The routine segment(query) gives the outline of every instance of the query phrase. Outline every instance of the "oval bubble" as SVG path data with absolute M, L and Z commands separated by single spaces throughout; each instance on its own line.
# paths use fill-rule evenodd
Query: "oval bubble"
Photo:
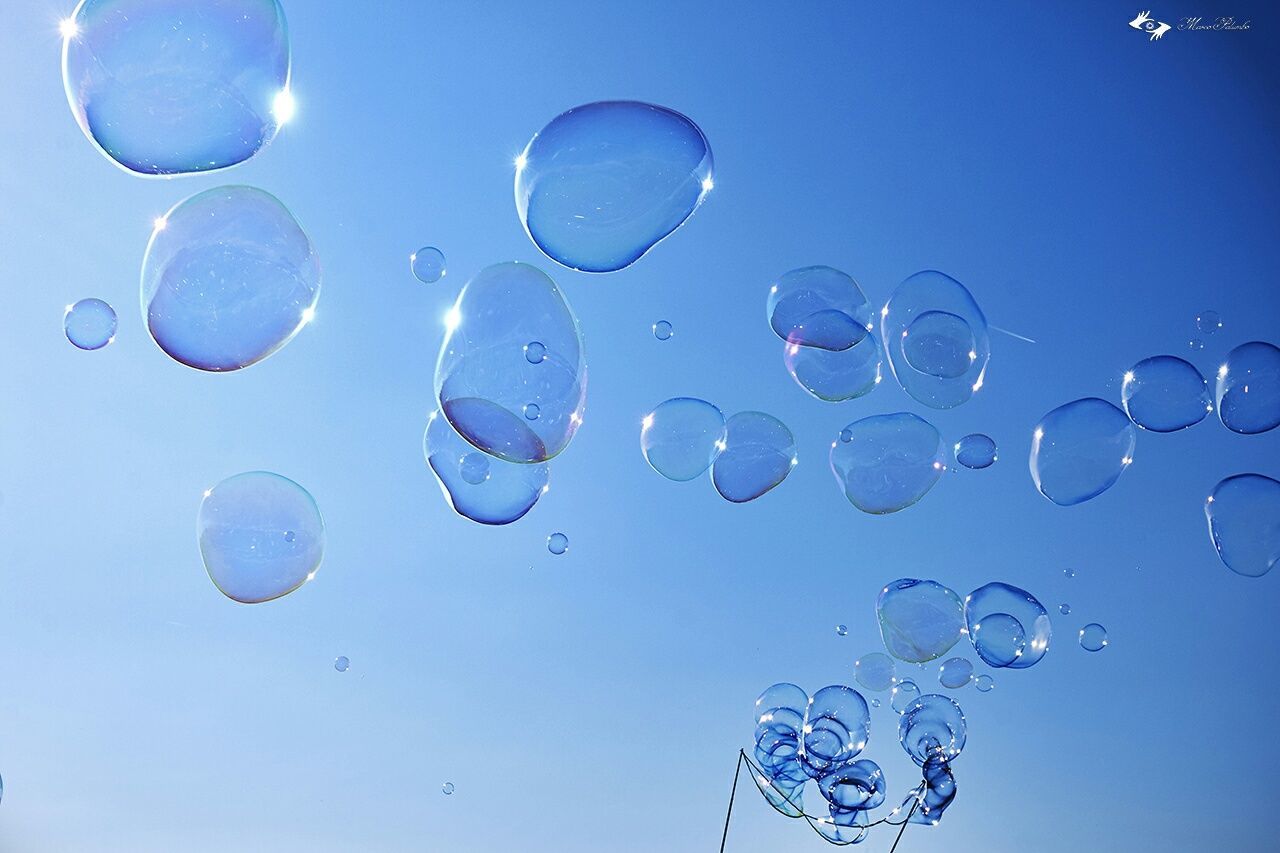
M 725 443 L 726 421 L 720 409 L 708 402 L 697 398 L 681 397 L 667 400 L 660 404 L 643 419 L 640 442 L 642 452 L 650 467 L 668 479 L 680 482 L 693 480 L 708 470 Z
M 64 316 L 64 332 L 68 340 L 79 349 L 90 351 L 103 348 L 114 341 L 118 323 L 118 318 L 113 308 L 105 301 L 95 298 L 85 298 L 67 307 Z
M 975 686 L 978 691 L 984 693 L 989 692 L 994 688 L 995 684 L 994 680 L 990 675 L 982 674 L 975 679 Z
M 766 304 L 767 319 L 775 334 L 789 344 L 832 351 L 843 351 L 857 344 L 866 337 L 870 309 L 864 294 L 853 278 L 841 271 L 827 266 L 812 266 L 789 271 L 771 285 Z
M 901 716 L 899 722 L 899 739 L 904 749 L 916 764 L 922 767 L 932 760 L 949 761 L 959 755 L 965 745 L 967 729 L 965 718 L 959 705 L 949 698 L 940 694 L 927 694 L 914 701 Z
M 1125 373 L 1122 388 L 1122 404 L 1125 412 L 1134 423 L 1140 427 L 1154 432 L 1167 433 L 1187 428 L 1203 420 L 1213 409 L 1206 380 L 1196 367 L 1181 358 L 1165 355 L 1144 359 Z
M 720 495 L 731 502 L 742 503 L 756 499 L 782 483 L 797 463 L 795 442 L 791 431 L 780 421 L 765 413 L 749 411 L 735 414 L 727 420 L 722 447 L 711 466 L 713 483 Z
M 323 558 L 326 531 L 318 508 L 312 496 L 296 482 L 271 472 L 255 471 L 232 476 L 205 492 L 198 514 L 197 535 L 202 559 L 211 580 L 225 596 L 242 603 L 259 603 L 279 598 L 299 588 L 314 576 Z
M 955 657 L 947 660 L 941 665 L 938 676 L 940 684 L 944 687 L 950 689 L 958 689 L 964 687 L 972 680 L 974 668 L 971 662 L 963 658 Z
M 806 708 L 800 752 L 800 759 L 810 777 L 819 778 L 835 767 L 853 759 L 864 749 L 869 736 L 870 714 L 866 701 L 857 690 L 841 685 L 833 685 L 821 689 L 810 698 Z
M 1204 509 L 1212 542 L 1223 564 L 1236 573 L 1248 577 L 1259 577 L 1268 573 L 1280 560 L 1280 482 L 1264 475 L 1248 473 L 1231 476 L 1219 482 L 1206 501 Z
M 1006 583 L 992 582 L 974 591 L 965 598 L 965 619 L 971 641 L 980 658 L 992 667 L 1027 668 L 1038 662 L 1048 650 L 1052 634 L 1051 624 L 1046 610 L 1031 593 Z
M 904 578 L 889 583 L 881 590 L 876 603 L 877 617 L 883 642 L 889 653 L 900 660 L 915 663 L 923 663 L 941 657 L 958 642 L 965 627 L 963 602 L 955 592 L 935 581 Z
M 1269 431 L 1280 425 L 1280 349 L 1269 343 L 1256 341 L 1243 344 L 1231 350 L 1218 372 L 1216 383 L 1216 402 L 1220 420 L 1228 429 L 1241 434 L 1257 434 Z
M 932 408 L 949 409 L 964 403 L 981 388 L 990 352 L 987 320 L 968 290 L 959 282 L 941 272 L 929 270 L 911 275 L 897 287 L 881 314 L 881 336 L 892 372 L 903 389 L 916 400 Z
M 890 656 L 880 652 L 873 652 L 860 657 L 855 663 L 855 677 L 859 684 L 869 690 L 877 692 L 888 690 L 896 683 L 896 664 Z
M 446 501 L 459 515 L 482 524 L 493 525 L 509 524 L 524 516 L 548 489 L 549 469 L 546 464 L 518 464 L 491 457 L 478 451 L 457 433 L 438 410 L 429 417 L 423 440 L 424 455 L 441 488 Z
M 842 351 L 833 351 L 790 343 L 784 345 L 784 365 L 797 384 L 814 397 L 827 402 L 839 402 L 858 398 L 871 392 L 881 380 L 881 353 L 878 338 L 867 332 L 859 342 Z
M 584 348 L 576 317 L 553 280 L 534 266 L 512 262 L 487 267 L 465 284 L 447 317 L 446 334 L 436 367 L 436 389 L 443 413 L 457 432 L 474 446 L 498 458 L 517 463 L 538 463 L 552 458 L 565 449 L 581 423 L 586 400 L 587 372 Z M 523 414 L 530 403 L 537 405 L 539 416 L 532 421 Z
M 830 452 L 831 469 L 848 500 L 861 511 L 872 514 L 888 514 L 907 508 L 920 500 L 936 483 L 945 469 L 944 454 L 941 435 L 933 425 L 916 415 L 906 412 L 870 416 L 845 426 Z
M 224 186 L 198 193 L 177 204 L 157 223 L 146 249 L 141 276 L 141 314 L 153 339 L 170 357 L 187 366 L 211 372 L 235 371 L 261 361 L 287 344 L 313 317 L 321 286 L 320 264 L 312 243 L 288 210 L 272 195 L 250 186 Z
M 823 796 L 832 806 L 847 810 L 871 810 L 881 805 L 885 801 L 886 785 L 883 772 L 876 762 L 866 759 L 859 759 L 838 766 L 819 780 L 819 787 Z
M 998 460 L 997 447 L 995 441 L 985 434 L 974 433 L 963 437 L 954 446 L 955 457 L 958 464 L 973 470 L 980 470 L 989 467 Z
M 575 107 L 556 117 L 532 138 L 516 161 L 515 200 L 518 214 L 531 239 L 545 255 L 564 266 L 586 272 L 612 272 L 631 265 L 690 217 L 712 187 L 713 158 L 708 141 L 695 123 L 678 112 L 656 105 L 632 101 L 607 101 Z
M 1133 458 L 1137 432 L 1127 415 L 1112 404 L 1099 398 L 1084 398 L 1058 407 L 1044 416 L 1034 430 L 1029 463 L 1033 481 L 1042 495 L 1060 506 L 1072 506 L 1097 497 L 1116 483 Z
M 1222 328 L 1222 323 L 1221 318 L 1218 312 L 1211 310 L 1206 310 L 1199 313 L 1195 320 L 1196 328 L 1201 332 L 1209 336 Z
M 920 689 L 913 680 L 905 679 L 895 684 L 891 696 L 891 706 L 895 712 L 900 714 L 905 712 L 910 706 L 921 694 Z
M 1082 648 L 1090 652 L 1098 652 L 1105 648 L 1109 643 L 1105 627 L 1097 623 L 1090 623 L 1079 629 L 1079 641 Z
M 289 37 L 283 11 L 277 0 L 82 0 L 63 28 L 62 74 L 67 99 L 79 127 L 103 154 L 128 171 L 146 175 L 170 175 L 222 169 L 246 161 L 271 141 L 292 113 Z
M 437 248 L 428 246 L 420 249 L 410 256 L 411 272 L 422 283 L 436 283 L 446 275 L 446 259 L 442 251 Z

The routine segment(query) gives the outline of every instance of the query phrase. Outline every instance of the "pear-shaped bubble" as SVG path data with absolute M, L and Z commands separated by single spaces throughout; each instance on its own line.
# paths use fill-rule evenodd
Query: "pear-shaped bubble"
M 931 423 L 911 413 L 894 413 L 867 417 L 846 426 L 830 449 L 830 467 L 847 499 L 861 511 L 873 514 L 888 514 L 907 508 L 920 500 L 936 483 L 945 469 L 944 452 L 941 435 Z
M 1259 577 L 1269 572 L 1280 560 L 1280 481 L 1259 474 L 1247 473 L 1228 477 L 1217 484 L 1206 501 L 1204 509 L 1209 527 L 1210 538 L 1223 563 L 1235 573 L 1248 577 Z
M 284 13 L 278 0 L 81 0 L 71 17 L 63 23 L 63 81 L 69 105 L 84 134 L 107 156 L 128 171 L 146 175 L 170 175 L 222 169 L 246 161 L 271 141 L 292 113 L 289 39 Z
M 549 469 L 546 464 L 516 464 L 484 454 L 462 438 L 439 412 L 435 411 L 429 417 L 423 440 L 424 455 L 440 486 L 446 502 L 460 515 L 482 524 L 501 525 L 513 522 L 524 516 L 548 488 Z
M 797 384 L 814 397 L 827 402 L 839 402 L 858 398 L 871 392 L 881 380 L 881 354 L 879 342 L 876 336 L 868 332 L 855 344 L 844 350 L 836 351 L 789 343 L 784 345 L 784 365 Z
M 267 192 L 248 186 L 224 186 L 198 193 L 179 203 L 157 222 L 147 246 L 141 273 L 141 305 L 143 318 L 153 339 L 170 357 L 192 368 L 217 372 L 237 370 L 261 361 L 288 343 L 313 317 L 321 286 L 320 262 L 309 238 L 285 206 Z
M 1241 434 L 1256 434 L 1266 432 L 1280 425 L 1280 349 L 1270 343 L 1256 341 L 1243 344 L 1231 350 L 1218 372 L 1216 384 L 1216 401 L 1220 419 L 1228 429 Z
M 927 762 L 939 760 L 950 761 L 960 754 L 965 744 L 967 736 L 967 727 L 964 715 L 959 705 L 951 699 L 940 694 L 929 694 L 918 697 L 902 714 L 899 720 L 899 739 L 904 749 L 917 765 L 925 766 Z
M 1109 402 L 1098 398 L 1084 398 L 1059 407 L 1046 414 L 1034 430 L 1030 458 L 1030 471 L 1037 489 L 1048 499 L 1061 506 L 1072 506 L 1094 498 L 1113 486 L 1132 460 L 1136 443 L 1136 429 L 1126 414 Z
M 732 502 L 741 503 L 756 499 L 780 484 L 788 475 L 797 462 L 794 437 L 785 424 L 770 415 L 760 412 L 749 411 L 735 414 L 726 421 L 723 448 L 711 465 L 713 484 L 722 497 Z
M 532 138 L 516 161 L 515 200 L 519 217 L 533 242 L 550 258 L 567 267 L 587 272 L 613 272 L 632 264 L 690 217 L 712 187 L 713 158 L 708 141 L 695 123 L 683 115 L 665 107 L 634 101 L 607 101 L 578 106 L 556 117 Z
M 648 464 L 656 471 L 671 480 L 682 482 L 697 478 L 709 468 L 722 449 L 725 436 L 726 421 L 722 411 L 712 404 L 697 398 L 681 397 L 667 400 L 660 404 L 642 420 L 641 437 L 641 450 Z
M 990 352 L 987 321 L 983 312 L 964 285 L 941 272 L 930 270 L 911 275 L 897 287 L 881 313 L 881 336 L 893 374 L 903 389 L 916 400 L 932 408 L 949 409 L 964 403 L 981 388 Z
M 1181 430 L 1200 422 L 1213 408 L 1205 379 L 1196 367 L 1183 359 L 1167 355 L 1143 359 L 1124 374 L 1121 394 L 1124 411 L 1135 424 L 1150 431 L 1165 433 Z
M 963 602 L 955 592 L 935 581 L 904 578 L 889 583 L 881 590 L 876 603 L 877 617 L 883 642 L 889 653 L 900 660 L 915 663 L 923 663 L 941 657 L 959 641 L 965 626 Z
M 842 271 L 826 266 L 812 266 L 788 271 L 770 286 L 766 306 L 766 316 L 771 328 L 783 340 L 795 345 L 833 351 L 843 351 L 857 344 L 866 336 L 870 309 L 864 294 L 854 279 Z
M 575 316 L 553 280 L 534 266 L 512 262 L 486 267 L 464 286 L 447 317 L 447 330 L 436 367 L 435 384 L 442 411 L 455 430 L 472 445 L 500 459 L 521 463 L 545 462 L 563 451 L 580 425 L 586 400 L 587 370 L 583 342 Z M 537 419 L 526 418 L 526 406 L 537 405 Z M 529 358 L 536 348 L 539 358 Z
M 995 441 L 985 434 L 975 433 L 963 437 L 954 445 L 954 452 L 957 463 L 969 469 L 980 470 L 989 467 L 998 460 L 997 447 Z
M 212 581 L 224 595 L 241 603 L 260 603 L 291 593 L 313 577 L 323 558 L 326 531 L 318 508 L 312 496 L 299 484 L 271 472 L 255 471 L 232 476 L 205 493 L 198 514 L 197 532 L 201 557 Z
M 990 666 L 1020 669 L 1035 665 L 1046 653 L 1052 637 L 1052 629 L 1047 612 L 1041 603 L 1029 592 L 1005 583 L 993 582 L 973 591 L 965 599 L 965 619 L 970 639 L 980 658 Z

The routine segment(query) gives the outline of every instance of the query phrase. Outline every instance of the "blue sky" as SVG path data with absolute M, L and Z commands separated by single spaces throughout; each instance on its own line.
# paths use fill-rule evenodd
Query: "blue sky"
M 957 692 L 969 720 L 969 745 L 954 767 L 960 794 L 939 828 L 910 828 L 899 851 L 1267 850 L 1274 762 L 1277 577 L 1238 578 L 1216 560 L 1201 503 L 1219 478 L 1248 470 L 1280 477 L 1280 435 L 1236 436 L 1211 419 L 1179 435 L 1140 435 L 1134 463 L 1113 490 L 1082 506 L 1061 509 L 1036 494 L 1026 466 L 1032 426 L 1047 410 L 1082 396 L 1118 399 L 1121 373 L 1143 357 L 1172 352 L 1211 373 L 1230 347 L 1280 330 L 1276 15 L 1262 3 L 1219 8 L 1169 1 L 1153 17 L 1231 14 L 1254 21 L 1245 32 L 1171 32 L 1155 43 L 1126 26 L 1138 9 L 1114 4 L 687 4 L 288 2 L 298 116 L 258 158 L 223 175 L 142 181 L 110 165 L 79 132 L 61 92 L 58 23 L 72 4 L 22 0 L 0 10 L 0 238 L 6 317 L 0 415 L 0 849 L 20 851 L 595 851 L 712 850 L 718 842 L 736 751 L 750 742 L 753 697 L 772 682 L 852 683 L 854 659 L 879 645 L 872 608 L 880 586 L 896 577 L 933 577 L 962 593 L 998 579 L 1073 608 L 1036 668 L 998 673 L 993 693 Z M 527 517 L 504 529 L 481 528 L 449 512 L 420 454 L 444 313 L 470 274 L 506 259 L 536 263 L 562 286 L 584 327 L 591 380 L 584 427 L 552 468 L 551 491 Z M 286 202 L 318 247 L 325 275 L 315 322 L 269 360 L 233 375 L 201 375 L 166 358 L 145 333 L 138 310 L 138 273 L 152 220 L 188 194 L 225 183 L 253 183 Z M 557 268 L 528 241 L 513 210 L 512 161 L 534 131 L 569 106 L 611 97 L 655 101 L 693 117 L 716 153 L 716 188 L 688 224 L 627 271 L 596 277 Z M 970 287 L 992 323 L 1038 341 L 996 335 L 984 389 L 962 408 L 932 416 L 888 381 L 865 399 L 832 406 L 807 397 L 787 375 L 763 310 L 771 278 L 809 263 L 847 270 L 877 304 L 915 270 L 941 268 Z M 219 595 L 201 566 L 193 532 L 201 491 L 234 473 L 274 470 L 311 490 L 329 525 L 326 558 L 314 583 L 270 605 L 238 606 Z M 684 394 L 776 415 L 794 430 L 800 464 L 784 484 L 753 504 L 728 505 L 705 480 L 676 485 L 648 470 L 638 448 L 640 418 L 660 401 Z M 917 506 L 891 517 L 862 516 L 843 499 L 826 465 L 827 445 L 846 422 L 899 409 L 929 416 L 949 438 L 984 430 L 1001 445 L 994 468 L 948 476 Z M 782 819 L 748 789 L 735 811 L 729 851 L 825 849 L 804 827 Z M 95 354 L 76 351 L 61 334 L 62 306 L 95 295 L 120 312 L 117 342 Z M 869 749 L 897 792 L 912 781 L 887 705 L 874 712 Z M 426 243 L 446 251 L 450 274 L 435 286 L 411 278 L 407 255 Z M 1106 624 L 1112 646 L 1089 656 L 1073 640 L 1087 621 Z M 1191 354 L 1194 315 L 1217 309 L 1225 327 Z M 548 555 L 545 537 L 567 533 L 569 553 Z M 660 344 L 649 329 L 660 318 L 677 334 Z

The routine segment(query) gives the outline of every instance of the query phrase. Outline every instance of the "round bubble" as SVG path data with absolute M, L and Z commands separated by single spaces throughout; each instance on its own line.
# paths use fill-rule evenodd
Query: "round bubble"
M 835 351 L 847 350 L 866 338 L 870 309 L 864 294 L 853 278 L 841 271 L 825 266 L 812 266 L 788 271 L 771 286 L 766 303 L 767 319 L 775 334 L 792 345 Z
M 954 452 L 957 463 L 967 468 L 976 470 L 985 469 L 995 463 L 998 459 L 997 447 L 995 441 L 985 434 L 976 433 L 962 437 L 954 446 Z
M 876 336 L 868 332 L 860 341 L 844 350 L 835 351 L 789 343 L 784 345 L 784 363 L 789 373 L 799 386 L 816 398 L 828 402 L 839 402 L 858 398 L 871 392 L 881 380 L 881 348 Z
M 938 694 L 927 694 L 916 699 L 902 714 L 899 720 L 899 739 L 904 749 L 917 765 L 923 766 L 931 760 L 950 761 L 960 754 L 965 744 L 967 729 L 965 719 L 960 706 L 948 697 Z
M 881 334 L 892 372 L 903 389 L 916 400 L 932 408 L 949 409 L 966 402 L 982 385 L 990 350 L 986 317 L 968 290 L 958 281 L 938 271 L 928 270 L 911 275 L 899 285 L 882 311 Z
M 569 545 L 568 537 L 564 533 L 557 532 L 548 536 L 547 541 L 547 547 L 549 552 L 554 555 L 562 555 L 567 552 Z
M 85 298 L 68 307 L 64 315 L 64 331 L 68 340 L 81 350 L 97 350 L 105 347 L 114 341 L 118 323 L 117 315 L 112 307 L 105 301 L 95 298 Z
M 445 795 L 451 795 L 456 791 L 454 783 L 450 782 L 444 782 L 441 789 Z
M 255 471 L 232 476 L 206 492 L 198 511 L 197 534 L 201 557 L 212 581 L 225 596 L 242 603 L 258 603 L 273 600 L 296 590 L 315 575 L 323 557 L 326 531 L 318 508 L 312 496 L 299 484 L 271 472 Z
M 742 503 L 759 498 L 785 480 L 797 462 L 795 441 L 791 431 L 780 421 L 766 413 L 749 411 L 735 414 L 726 421 L 722 449 L 711 465 L 713 483 L 720 495 L 731 502 Z
M 334 662 L 334 669 L 339 672 L 346 672 L 350 665 L 349 659 L 345 656 L 338 656 Z
M 587 272 L 612 272 L 632 264 L 692 215 L 712 187 L 713 157 L 706 137 L 694 122 L 672 109 L 635 101 L 608 101 L 579 106 L 560 114 L 533 137 L 516 160 L 515 197 L 517 212 L 529 236 L 542 252 L 563 266 Z
M 975 686 L 978 691 L 984 693 L 989 692 L 994 688 L 995 684 L 994 679 L 989 675 L 984 674 L 978 676 L 975 680 Z
M 896 664 L 890 656 L 880 652 L 873 652 L 860 657 L 855 663 L 855 678 L 860 685 L 869 690 L 879 692 L 891 689 L 896 681 Z
M 865 747 L 869 735 L 870 715 L 868 706 L 861 694 L 848 686 L 835 685 L 822 688 L 809 699 L 806 709 L 800 753 L 800 758 L 805 770 L 811 778 L 819 778 L 834 768 L 855 758 Z
M 938 676 L 940 684 L 944 687 L 950 689 L 958 689 L 967 685 L 973 679 L 973 664 L 966 659 L 955 657 L 947 660 L 941 665 Z
M 1211 310 L 1206 310 L 1197 315 L 1195 322 L 1196 328 L 1201 332 L 1207 335 L 1212 334 L 1222 328 L 1222 321 L 1218 312 Z
M 436 391 L 444 414 L 456 431 L 474 446 L 498 458 L 517 463 L 544 462 L 562 452 L 580 426 L 586 400 L 587 370 L 582 337 L 572 311 L 553 280 L 534 266 L 512 262 L 489 266 L 465 284 L 447 318 L 446 331 L 436 368 Z M 524 416 L 529 403 L 538 406 L 539 415 L 535 421 Z
M 410 256 L 411 272 L 422 283 L 436 283 L 446 275 L 446 260 L 442 251 L 434 247 L 427 246 L 420 249 Z
M 887 514 L 902 510 L 918 502 L 936 483 L 946 468 L 941 434 L 932 424 L 912 413 L 894 413 L 869 416 L 846 426 L 830 450 L 830 467 L 847 499 L 861 511 L 872 514 Z
M 157 222 L 145 252 L 141 277 L 142 316 L 153 339 L 170 357 L 190 367 L 215 372 L 237 370 L 261 361 L 288 343 L 313 316 L 321 285 L 320 262 L 309 238 L 283 204 L 265 191 L 245 186 L 224 186 L 198 193 L 179 203 Z
M 1094 652 L 1100 651 L 1108 645 L 1107 631 L 1103 626 L 1097 623 L 1089 623 L 1079 630 L 1079 640 L 1081 647 L 1087 651 Z
M 843 624 L 838 624 L 835 629 L 837 635 L 842 637 L 847 635 L 847 627 Z
M 886 785 L 883 772 L 876 762 L 866 759 L 858 759 L 838 766 L 819 780 L 819 787 L 824 798 L 833 806 L 848 810 L 871 810 L 881 805 L 885 801 Z
M 446 501 L 459 515 L 482 524 L 501 525 L 510 523 L 524 516 L 548 489 L 549 469 L 546 464 L 516 464 L 492 457 L 478 451 L 461 437 L 439 412 L 435 411 L 429 417 L 423 440 L 424 455 L 441 488 Z
M 1059 610 L 1060 614 L 1064 615 L 1068 615 L 1071 613 L 1071 609 L 1070 605 L 1066 603 L 1059 604 Z
M 921 694 L 920 689 L 914 681 L 907 679 L 895 683 L 891 696 L 891 706 L 893 710 L 900 714 L 906 711 Z
M 1227 428 L 1240 434 L 1256 434 L 1266 432 L 1280 425 L 1280 349 L 1269 343 L 1256 341 L 1243 344 L 1230 351 L 1223 365 L 1219 368 L 1216 385 L 1216 402 L 1220 419 Z
M 667 400 L 660 404 L 642 420 L 640 444 L 643 455 L 650 466 L 665 477 L 678 482 L 693 480 L 706 472 L 723 448 L 726 431 L 726 420 L 722 412 L 713 404 L 697 398 L 681 397 Z
M 920 664 L 941 657 L 958 642 L 965 627 L 963 602 L 955 592 L 935 581 L 904 578 L 888 583 L 878 595 L 876 610 L 882 639 L 888 652 L 900 660 Z
M 1264 475 L 1248 473 L 1231 476 L 1218 483 L 1204 505 L 1211 540 L 1222 562 L 1235 573 L 1248 577 L 1259 577 L 1269 572 L 1280 560 L 1280 482 Z
M 1197 338 L 1193 338 L 1188 343 L 1188 348 L 1194 351 L 1199 351 L 1204 349 L 1204 340 Z
M 1137 431 L 1127 415 L 1112 404 L 1099 398 L 1084 398 L 1059 407 L 1046 414 L 1034 430 L 1029 463 L 1032 477 L 1037 489 L 1048 499 L 1061 506 L 1072 506 L 1096 497 L 1114 485 L 1133 458 Z
M 1036 598 L 1027 591 L 1005 583 L 993 582 L 973 591 L 965 598 L 964 612 L 970 639 L 980 658 L 992 667 L 1028 668 L 1038 662 L 1048 650 L 1052 633 L 1050 621 L 1046 610 Z
M 292 113 L 289 37 L 279 0 L 82 0 L 68 21 L 63 23 L 63 82 L 69 105 L 82 131 L 111 160 L 131 172 L 147 175 L 173 175 L 225 168 L 246 161 L 271 141 Z
M 1145 359 L 1125 373 L 1122 388 L 1122 404 L 1127 415 L 1139 427 L 1156 432 L 1167 433 L 1187 428 L 1203 420 L 1212 409 L 1212 401 L 1209 394 L 1206 380 L 1196 367 L 1181 358 L 1164 355 Z
M 660 320 L 653 324 L 652 328 L 652 332 L 655 338 L 660 341 L 668 341 L 674 334 L 673 325 L 668 321 L 664 320 Z

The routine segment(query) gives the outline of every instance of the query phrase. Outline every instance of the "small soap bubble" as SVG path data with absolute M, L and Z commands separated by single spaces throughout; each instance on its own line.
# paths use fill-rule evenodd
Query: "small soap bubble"
M 954 446 L 955 460 L 964 467 L 975 470 L 980 470 L 989 467 L 998 460 L 997 445 L 988 435 L 975 433 L 962 437 Z
M 876 608 L 882 639 L 886 648 L 893 657 L 907 662 L 923 664 L 942 656 L 958 642 L 965 628 L 964 605 L 956 593 L 936 581 L 902 578 L 887 584 L 878 595 Z
M 438 248 L 427 246 L 410 255 L 411 273 L 422 283 L 433 283 L 437 282 L 446 275 L 446 260 L 444 254 Z
M 440 486 L 445 500 L 459 515 L 482 524 L 501 525 L 510 523 L 524 516 L 548 488 L 549 468 L 547 464 L 519 464 L 492 457 L 477 450 L 457 433 L 438 410 L 429 417 L 423 440 L 423 452 L 428 464 Z
M 529 403 L 524 406 L 523 413 L 526 419 L 532 421 L 537 420 L 541 412 L 540 407 L 535 403 Z
M 855 677 L 859 684 L 869 690 L 878 692 L 890 689 L 896 681 L 896 664 L 892 658 L 881 652 L 873 652 L 862 656 L 855 663 Z
M 1067 579 L 1071 579 L 1076 577 L 1076 570 L 1072 568 L 1063 568 L 1063 574 Z
M 782 483 L 797 463 L 795 440 L 789 428 L 773 416 L 760 412 L 749 411 L 735 414 L 726 421 L 725 434 L 720 451 L 711 466 L 713 485 L 722 497 L 732 502 L 741 503 L 755 500 Z
M 478 451 L 472 451 L 463 456 L 459 465 L 459 474 L 465 482 L 471 485 L 479 485 L 490 478 L 490 457 Z
M 1103 626 L 1097 623 L 1089 623 L 1079 630 L 1079 640 L 1081 647 L 1087 651 L 1094 652 L 1100 651 L 1108 645 L 1107 631 Z
M 847 431 L 848 439 L 833 443 L 830 453 L 830 467 L 846 498 L 859 510 L 872 514 L 887 514 L 900 511 L 918 502 L 938 481 L 946 467 L 941 435 L 933 425 L 913 413 L 899 413 L 875 415 L 851 423 L 842 430 L 842 438 Z
M 881 701 L 877 698 L 872 698 L 870 701 L 870 705 L 874 708 L 879 708 L 881 705 Z
M 965 600 L 965 618 L 970 640 L 979 656 L 987 664 L 994 667 L 1027 668 L 1037 663 L 1048 650 L 1052 633 L 1050 620 L 1043 605 L 1029 592 L 1005 583 L 993 582 L 973 591 Z
M 975 686 L 978 691 L 984 693 L 990 692 L 994 688 L 995 684 L 994 680 L 990 675 L 982 674 L 975 679 Z
M 1228 429 L 1241 434 L 1256 434 L 1266 432 L 1280 425 L 1280 349 L 1269 343 L 1255 341 L 1240 345 L 1231 351 L 1219 369 L 1216 382 L 1216 402 L 1220 420 Z
M 1059 605 L 1059 612 L 1063 615 L 1069 615 L 1071 612 L 1071 606 L 1067 603 L 1063 603 Z
M 1060 506 L 1072 506 L 1097 497 L 1115 484 L 1133 459 L 1137 430 L 1126 414 L 1111 403 L 1098 398 L 1084 398 L 1064 405 L 1046 414 L 1034 430 L 1029 464 L 1034 483 L 1042 495 Z
M 537 341 L 533 341 L 524 346 L 525 359 L 531 364 L 540 364 L 546 359 L 546 349 L 544 345 Z
M 1203 420 L 1213 408 L 1206 380 L 1196 367 L 1182 359 L 1168 355 L 1151 357 L 1139 362 L 1124 374 L 1121 392 L 1123 411 L 1141 428 L 1156 432 L 1167 433 L 1187 428 Z
M 766 306 L 766 317 L 775 334 L 789 345 L 833 351 L 847 350 L 867 337 L 870 307 L 861 289 L 853 279 L 842 271 L 826 266 L 812 266 L 788 271 L 770 286 Z
M 835 627 L 835 631 L 837 635 L 843 637 L 847 635 L 847 627 L 843 624 L 839 624 Z
M 1211 540 L 1222 562 L 1235 573 L 1248 577 L 1259 577 L 1269 572 L 1280 560 L 1280 482 L 1264 475 L 1248 473 L 1231 476 L 1218 483 L 1206 501 L 1204 508 Z
M 939 670 L 938 680 L 942 686 L 949 689 L 958 689 L 967 685 L 973 677 L 973 664 L 966 659 L 955 657 L 949 659 L 942 664 Z
M 891 707 L 899 714 L 904 713 L 922 693 L 916 683 L 909 679 L 903 679 L 894 685 L 891 696 Z
M 1203 340 L 1198 338 L 1192 338 L 1188 343 L 1188 348 L 1193 351 L 1199 351 L 1203 350 L 1205 345 Z
M 640 441 L 642 453 L 650 466 L 664 477 L 679 482 L 695 479 L 708 470 L 725 445 L 726 420 L 719 408 L 704 400 L 688 397 L 678 397 L 663 402 L 643 418 Z
M 339 672 L 345 672 L 348 670 L 350 663 L 349 659 L 345 656 L 338 656 L 334 662 L 334 669 Z
M 442 786 L 441 791 L 446 795 L 451 795 L 456 791 L 454 783 L 450 782 L 445 782 Z
M 564 533 L 556 532 L 547 537 L 547 550 L 554 555 L 563 555 L 568 550 L 569 542 L 568 538 Z
M 1211 310 L 1206 310 L 1197 315 L 1195 322 L 1196 328 L 1203 334 L 1210 335 L 1221 329 L 1223 324 L 1220 316 L 1218 312 Z
M 661 320 L 653 324 L 652 328 L 652 332 L 655 338 L 660 341 L 668 341 L 674 334 L 673 325 L 669 321 Z
M 105 347 L 114 341 L 118 323 L 117 315 L 111 306 L 105 301 L 95 298 L 85 298 L 67 307 L 64 316 L 64 331 L 68 340 L 79 349 L 92 351 Z
M 990 352 L 987 320 L 965 285 L 940 272 L 929 270 L 911 275 L 897 287 L 881 313 L 881 338 L 886 349 L 891 370 L 901 387 L 917 401 L 933 408 L 948 409 L 962 404 L 981 388 Z

